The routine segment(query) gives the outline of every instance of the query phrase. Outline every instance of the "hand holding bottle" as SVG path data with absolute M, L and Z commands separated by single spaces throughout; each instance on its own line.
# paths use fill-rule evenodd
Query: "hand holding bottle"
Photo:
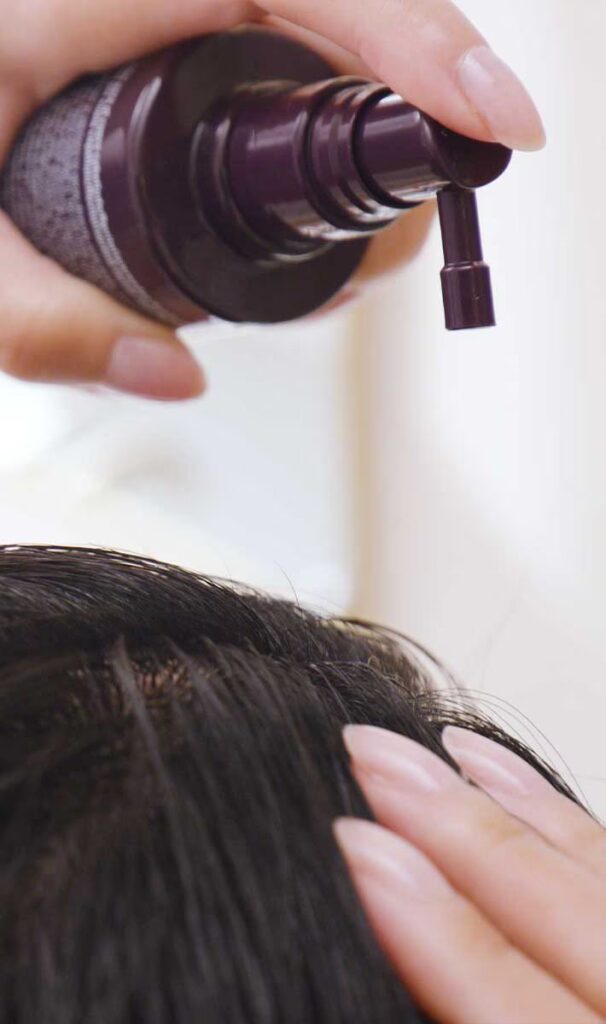
M 522 86 L 454 5 L 446 0 L 386 0 L 379 7 L 365 0 L 269 0 L 262 4 L 216 0 L 176 0 L 169 10 L 165 0 L 138 0 L 124 7 L 118 0 L 93 0 L 85 5 L 71 0 L 31 0 L 7 18 L 2 43 L 3 89 L 0 111 L 0 158 L 4 158 L 18 129 L 31 112 L 78 75 L 109 68 L 186 38 L 230 28 L 242 22 L 260 22 L 300 38 L 324 54 L 339 71 L 381 80 L 451 128 L 479 139 L 499 141 L 513 148 L 538 148 L 544 142 L 540 118 Z M 0 219 L 1 300 L 4 317 L 0 329 L 0 368 L 26 380 L 95 382 L 155 398 L 174 399 L 192 397 L 203 389 L 203 374 L 186 349 L 171 331 L 125 308 L 94 287 L 73 277 L 35 250 L 4 215 Z M 431 211 L 422 206 L 372 242 L 357 279 L 361 285 L 409 257 L 425 236 Z

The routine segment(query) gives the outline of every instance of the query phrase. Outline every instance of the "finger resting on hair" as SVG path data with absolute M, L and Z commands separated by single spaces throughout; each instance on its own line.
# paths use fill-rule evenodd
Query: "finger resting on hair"
M 575 1024 L 595 1024 L 600 1018 L 578 998 L 513 945 L 469 900 L 458 894 L 432 862 L 402 838 L 373 823 L 344 818 L 336 824 L 336 834 L 363 905 L 381 945 L 390 958 L 400 978 L 423 1009 L 442 1024 L 493 1024 L 544 1024 L 548 1021 L 565 1021 Z

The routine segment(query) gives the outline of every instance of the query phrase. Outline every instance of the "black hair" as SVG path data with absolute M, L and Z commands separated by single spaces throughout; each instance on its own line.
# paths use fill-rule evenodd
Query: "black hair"
M 363 914 L 331 832 L 335 816 L 371 816 L 351 773 L 341 731 L 347 722 L 376 724 L 412 737 L 447 759 L 439 737 L 446 723 L 469 725 L 520 752 L 562 791 L 568 791 L 540 760 L 488 722 L 436 693 L 417 659 L 393 637 L 363 624 L 324 618 L 290 604 L 150 560 L 97 550 L 3 546 L 0 550 L 0 1023 L 9 1024 L 414 1024 L 424 1020 L 380 951 Z

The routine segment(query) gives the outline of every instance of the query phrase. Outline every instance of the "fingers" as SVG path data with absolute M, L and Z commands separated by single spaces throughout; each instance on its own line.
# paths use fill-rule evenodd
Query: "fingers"
M 515 819 L 482 792 L 467 785 L 447 764 L 429 751 L 410 740 L 382 730 L 353 726 L 346 729 L 346 741 L 353 757 L 355 771 L 378 821 L 412 842 L 430 858 L 461 894 L 470 900 L 517 948 L 558 978 L 592 1008 L 606 1012 L 606 982 L 603 969 L 603 957 L 606 946 L 606 892 L 601 878 L 543 840 L 539 835 Z
M 28 0 L 19 4 L 3 35 L 0 52 L 17 53 L 25 58 L 23 70 L 30 74 L 40 98 L 44 98 L 81 73 L 108 68 L 189 37 L 228 29 L 242 22 L 253 21 L 262 13 L 252 0 L 173 0 L 172 4 L 163 0 L 129 0 L 128 6 L 119 0 Z M 8 66 L 15 67 L 14 58 Z
M 379 940 L 407 988 L 429 1016 L 442 1024 L 551 1024 L 591 1022 L 597 1024 L 599 1017 L 511 944 L 470 902 L 458 894 L 431 861 L 403 839 L 373 823 L 342 818 L 334 828 L 363 904 Z
M 267 11 L 322 34 L 362 59 L 377 78 L 451 128 L 482 139 L 498 141 L 513 148 L 534 149 L 544 145 L 544 132 L 539 115 L 527 92 L 513 72 L 494 54 L 478 31 L 450 0 L 331 0 L 263 0 L 262 6 Z
M 466 775 L 500 803 L 504 808 L 538 832 L 553 845 L 592 870 L 602 878 L 606 878 L 606 830 L 582 808 L 558 792 L 530 765 L 501 745 L 469 730 L 448 726 L 443 735 L 444 746 Z
M 168 400 L 196 397 L 203 390 L 204 382 L 201 370 L 187 350 L 170 331 L 123 308 L 96 288 L 79 281 L 39 254 L 24 240 L 5 217 L 0 219 L 0 307 L 2 314 L 0 333 L 0 369 L 24 380 L 66 382 L 98 382 L 120 390 L 152 398 Z
M 72 0 L 27 0 L 7 22 L 0 48 L 3 68 L 17 69 L 24 88 L 43 99 L 79 73 L 109 66 L 186 37 L 226 29 L 244 21 L 254 21 L 269 15 L 320 35 L 365 63 L 375 77 L 450 127 L 481 139 L 495 139 L 514 148 L 533 149 L 543 145 L 544 135 L 540 118 L 524 87 L 506 65 L 496 57 L 483 38 L 450 0 L 289 0 L 177 0 L 171 5 L 162 0 L 131 0 L 126 8 L 122 0 L 76 3 Z

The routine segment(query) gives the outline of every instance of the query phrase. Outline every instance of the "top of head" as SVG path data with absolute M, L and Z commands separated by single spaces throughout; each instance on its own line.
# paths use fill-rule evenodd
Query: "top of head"
M 0 548 L 0 1019 L 15 1024 L 142 1024 L 225 1024 L 267 1024 L 268 1020 L 302 1024 L 418 1024 L 425 1019 L 394 975 L 366 923 L 331 831 L 335 816 L 370 814 L 353 775 L 341 734 L 347 721 L 378 725 L 405 734 L 445 757 L 439 736 L 446 723 L 464 724 L 499 740 L 532 760 L 530 753 L 478 715 L 433 691 L 413 653 L 386 633 L 355 623 L 327 621 L 298 607 L 149 560 L 109 552 L 54 548 Z

